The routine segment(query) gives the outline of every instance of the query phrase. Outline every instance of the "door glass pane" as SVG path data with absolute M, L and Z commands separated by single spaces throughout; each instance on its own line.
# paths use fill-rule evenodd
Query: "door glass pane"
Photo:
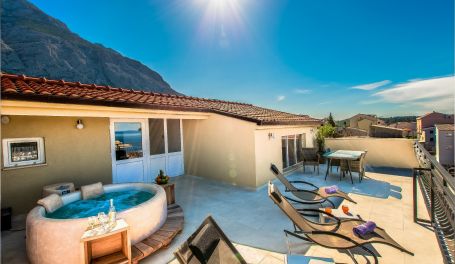
M 150 155 L 164 154 L 165 153 L 165 149 L 164 128 L 164 119 L 149 119 L 149 131 L 150 151 Z
M 168 145 L 168 151 L 169 153 L 174 152 L 180 152 L 181 150 L 181 145 L 180 124 L 180 120 L 178 119 L 168 119 L 167 122 Z
M 288 167 L 287 158 L 287 137 L 285 136 L 283 137 L 282 138 L 282 154 L 283 168 L 284 168 Z
M 297 140 L 296 144 L 297 148 L 296 150 L 297 154 L 297 161 L 300 162 L 303 160 L 302 157 L 302 135 L 300 134 L 301 135 L 297 135 Z
M 295 140 L 295 135 L 291 135 L 293 136 L 288 136 L 288 152 L 289 166 L 296 164 L 296 157 L 295 148 L 295 144 L 296 138 Z
M 140 122 L 118 122 L 114 124 L 115 138 L 116 156 L 116 160 L 121 160 L 139 158 L 143 156 L 142 143 L 142 128 Z

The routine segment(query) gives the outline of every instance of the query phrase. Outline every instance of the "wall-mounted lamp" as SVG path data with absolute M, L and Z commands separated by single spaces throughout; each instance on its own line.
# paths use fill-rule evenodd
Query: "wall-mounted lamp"
M 81 119 L 77 120 L 76 128 L 81 130 L 82 129 L 84 128 L 84 125 Z
M 1 123 L 7 125 L 5 124 L 9 124 L 10 120 L 9 116 L 1 116 Z
M 275 138 L 275 134 L 271 132 L 269 132 L 268 135 L 269 140 L 274 139 Z
M 313 133 L 314 131 L 314 129 L 312 128 L 310 128 L 310 132 Z

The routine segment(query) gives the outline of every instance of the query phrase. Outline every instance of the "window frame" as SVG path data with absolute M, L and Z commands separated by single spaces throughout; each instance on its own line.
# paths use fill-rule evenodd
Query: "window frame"
M 302 162 L 302 161 L 299 160 L 297 148 L 303 148 L 303 143 L 305 143 L 305 148 L 306 146 L 306 133 L 295 133 L 297 134 L 293 134 L 285 135 L 281 136 L 281 142 L 282 140 L 281 148 L 283 148 L 283 140 L 285 140 L 286 144 L 286 158 L 285 162 L 283 159 L 283 170 L 290 168 Z M 294 149 L 294 157 L 295 163 L 291 165 L 290 166 L 289 147 L 289 142 L 291 137 L 293 137 L 294 143 L 293 145 Z M 300 135 L 301 137 L 301 146 L 298 146 L 297 141 L 299 140 L 297 140 Z
M 45 153 L 44 137 L 32 137 L 28 138 L 6 138 L 2 140 L 3 158 L 3 168 L 17 168 L 31 166 L 36 165 L 45 164 L 46 160 Z M 37 160 L 18 161 L 16 162 L 12 161 L 11 145 L 15 143 L 25 143 L 28 142 L 36 142 L 37 146 L 38 156 Z

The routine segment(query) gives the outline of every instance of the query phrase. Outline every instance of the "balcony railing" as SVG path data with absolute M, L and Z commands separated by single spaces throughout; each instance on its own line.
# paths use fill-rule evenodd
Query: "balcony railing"
M 455 177 L 442 167 L 437 161 L 420 143 L 416 142 L 414 148 L 420 167 L 414 169 L 414 219 L 416 222 L 425 221 L 417 218 L 417 182 L 418 182 L 431 218 L 430 222 L 435 232 L 446 263 L 455 264 Z

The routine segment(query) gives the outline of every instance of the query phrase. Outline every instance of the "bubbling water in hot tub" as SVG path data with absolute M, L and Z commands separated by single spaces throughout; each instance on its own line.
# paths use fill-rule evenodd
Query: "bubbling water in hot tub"
M 79 200 L 68 204 L 51 213 L 46 214 L 46 218 L 61 219 L 69 219 L 84 218 L 92 216 L 96 216 L 99 212 L 103 212 L 107 214 L 109 210 L 109 200 L 113 198 L 117 212 L 120 212 L 140 204 L 150 199 L 154 196 L 154 193 L 138 190 L 130 190 L 126 191 L 118 191 L 106 193 L 93 199 L 83 200 Z

